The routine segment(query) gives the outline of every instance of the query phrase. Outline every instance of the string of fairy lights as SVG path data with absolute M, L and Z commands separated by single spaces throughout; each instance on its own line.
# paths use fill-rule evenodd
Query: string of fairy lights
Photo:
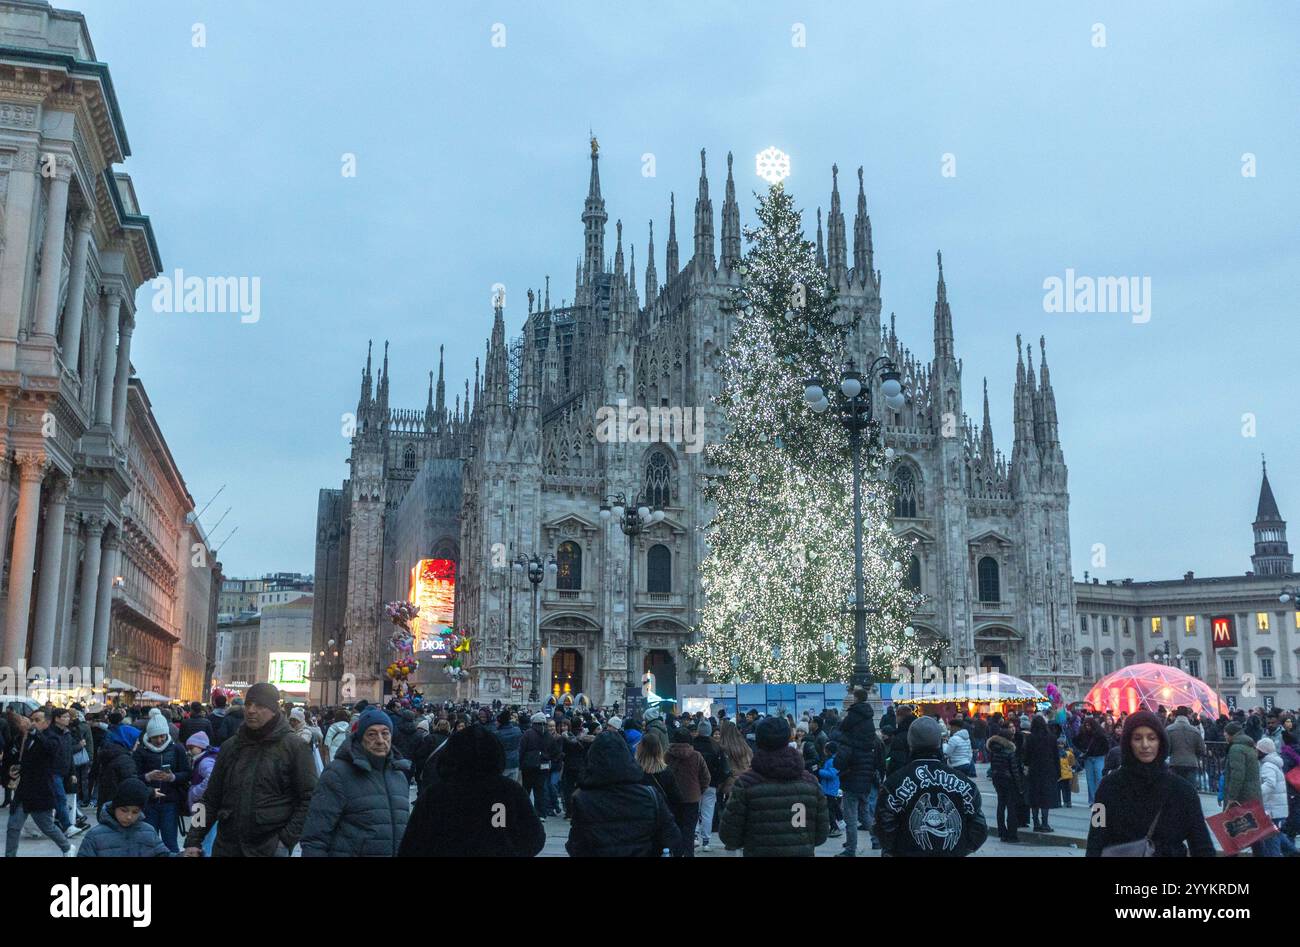
M 738 269 L 745 278 L 732 301 L 738 314 L 722 367 L 722 386 L 718 401 L 727 431 L 722 441 L 706 448 L 706 461 L 721 474 L 706 479 L 705 495 L 715 503 L 716 515 L 705 531 L 709 552 L 700 568 L 704 599 L 697 643 L 687 648 L 713 681 L 847 681 L 853 664 L 852 470 L 847 440 L 833 415 L 810 412 L 802 397 L 807 377 L 835 377 L 844 363 L 853 326 L 836 315 L 834 291 L 802 231 L 799 212 L 778 179 L 758 204 L 759 226 L 744 230 L 750 248 Z M 929 655 L 907 625 L 921 597 L 904 586 L 903 565 L 911 549 L 894 535 L 888 519 L 893 505 L 885 453 L 878 444 L 864 455 L 864 566 L 869 617 L 869 663 L 875 679 L 887 678 L 899 664 L 914 664 Z

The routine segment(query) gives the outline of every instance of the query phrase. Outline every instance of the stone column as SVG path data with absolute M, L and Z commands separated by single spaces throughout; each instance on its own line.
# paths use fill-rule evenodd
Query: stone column
M 76 630 L 72 623 L 73 608 L 80 556 L 80 526 L 77 514 L 67 515 L 65 507 L 61 589 L 58 594 L 60 600 L 55 619 L 54 664 L 60 666 L 74 665 L 76 645 Z
M 103 541 L 103 552 L 101 557 L 98 594 L 95 615 L 93 646 L 93 667 L 107 667 L 113 583 L 117 573 L 119 558 L 119 535 L 116 529 L 105 534 Z
M 0 577 L 2 577 L 3 569 L 3 556 L 7 548 L 9 512 L 11 456 L 7 447 L 0 447 Z
M 122 298 L 116 287 L 108 287 L 105 299 L 103 329 L 100 346 L 98 377 L 95 404 L 95 417 L 94 422 L 96 426 L 110 427 L 112 423 L 112 403 L 114 386 L 115 358 L 114 346 Z
M 75 665 L 79 667 L 89 667 L 92 662 L 95 625 L 95 615 L 101 554 L 101 541 L 105 526 L 103 518 L 96 515 L 83 515 L 83 523 L 86 528 L 85 550 L 82 562 Z
M 19 451 L 14 458 L 20 469 L 20 485 L 19 502 L 12 541 L 12 552 L 10 578 L 1 664 L 15 668 L 24 657 L 30 613 L 32 583 L 36 549 L 41 483 L 44 478 L 47 462 L 43 452 Z
M 64 524 L 69 482 L 61 477 L 51 483 L 47 491 L 48 501 L 44 525 L 35 621 L 35 632 L 29 664 L 49 669 L 53 662 L 55 623 L 62 572 L 62 552 L 64 537 Z
M 42 263 L 38 286 L 35 325 L 35 335 L 53 336 L 57 325 L 58 303 L 65 235 L 68 195 L 72 169 L 70 158 L 57 156 L 54 176 L 50 178 L 42 250 Z
M 123 444 L 125 439 L 126 405 L 128 384 L 130 373 L 130 353 L 131 341 L 134 325 L 134 317 L 128 312 L 123 312 L 121 318 L 112 404 L 112 418 L 114 435 L 119 444 Z
M 60 340 L 64 364 L 73 371 L 77 370 L 83 319 L 88 252 L 95 218 L 92 210 L 87 208 L 78 217 L 69 277 L 68 294 L 64 323 Z
M 0 234 L 0 242 L 11 248 L 24 248 L 29 246 L 36 203 L 35 197 L 39 178 L 34 174 L 37 157 L 35 148 L 25 147 L 10 159 L 7 194 Z M 28 259 L 25 253 L 12 251 L 0 255 L 0 339 L 14 340 L 18 338 L 20 315 L 25 297 Z M 0 156 L 0 163 L 4 162 L 9 156 Z M 13 368 L 12 364 L 5 364 L 1 368 Z

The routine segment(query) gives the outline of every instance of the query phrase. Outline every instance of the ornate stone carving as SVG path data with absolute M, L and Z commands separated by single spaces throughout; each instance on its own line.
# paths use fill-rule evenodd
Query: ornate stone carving
M 19 450 L 15 453 L 14 462 L 19 466 L 21 482 L 26 483 L 42 481 L 49 467 L 49 462 L 43 452 Z
M 35 128 L 36 124 L 36 117 L 37 111 L 35 106 L 4 102 L 0 102 L 0 126 L 21 129 Z

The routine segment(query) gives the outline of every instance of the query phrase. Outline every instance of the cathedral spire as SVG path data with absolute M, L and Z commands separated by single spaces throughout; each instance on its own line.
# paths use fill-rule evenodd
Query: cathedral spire
M 700 154 L 701 170 L 698 193 L 695 210 L 694 249 L 693 261 L 696 266 L 711 270 L 715 268 L 713 222 L 711 201 L 709 197 L 708 183 L 706 171 L 706 152 L 702 147 Z
M 1044 449 L 1051 452 L 1054 460 L 1063 461 L 1060 450 L 1058 420 L 1054 392 L 1050 380 L 1045 347 L 1045 337 L 1040 335 L 1040 399 L 1044 429 Z
M 652 304 L 657 294 L 658 288 L 654 260 L 653 220 L 649 224 L 648 260 L 645 277 L 645 293 L 647 305 Z
M 629 251 L 629 270 L 627 284 L 629 307 L 629 313 L 635 315 L 639 309 L 639 301 L 636 281 L 635 244 L 630 244 Z
M 816 239 L 816 261 L 818 266 L 825 271 L 827 263 L 823 239 L 822 214 L 821 208 L 817 207 L 817 214 Z
M 874 260 L 870 219 L 867 210 L 862 169 L 861 165 L 857 170 L 859 187 L 854 228 L 854 280 L 863 286 L 874 284 Z
M 729 150 L 727 157 L 727 174 L 724 203 L 722 213 L 722 253 L 721 262 L 724 269 L 730 270 L 740 261 L 741 252 L 740 214 L 735 195 L 735 187 L 732 169 L 733 159 L 732 154 Z
M 584 243 L 583 284 L 591 287 L 595 276 L 603 270 L 604 262 L 604 235 L 607 216 L 603 199 L 600 192 L 598 145 L 597 140 L 593 134 L 590 141 L 591 149 L 591 168 L 588 193 L 581 218 L 584 224 Z
M 444 346 L 440 344 L 439 353 L 439 363 L 437 379 L 435 410 L 440 423 L 444 418 L 445 414 L 445 392 L 446 394 L 444 363 Z
M 1038 455 L 1035 437 L 1032 397 L 1033 378 L 1032 367 L 1026 372 L 1021 336 L 1016 334 L 1017 357 L 1016 380 L 1013 397 L 1014 437 L 1012 457 L 1012 466 L 1017 469 L 1037 463 Z
M 614 273 L 621 281 L 624 276 L 624 260 L 622 240 L 622 228 L 621 219 L 616 221 L 616 247 L 614 267 Z
M 941 252 L 937 252 L 938 272 L 934 318 L 934 346 L 936 359 L 952 360 L 954 356 L 953 333 L 951 315 L 946 293 L 946 286 L 943 273 Z
M 368 340 L 367 358 L 366 365 L 362 372 L 361 385 L 361 391 L 358 405 L 363 407 L 371 400 L 372 394 L 371 358 L 372 340 Z
M 679 271 L 679 253 L 676 235 L 675 216 L 675 194 L 670 191 L 670 214 L 668 239 L 666 247 L 666 271 L 665 275 L 666 283 L 671 283 Z
M 991 470 L 994 460 L 994 444 L 991 424 L 987 376 L 983 381 L 983 417 L 981 433 L 981 459 L 987 468 Z
M 839 285 L 847 274 L 845 229 L 838 186 L 838 165 L 832 165 L 833 182 L 830 209 L 828 217 L 827 251 L 828 265 L 828 275 L 833 285 Z
M 550 312 L 551 306 L 549 292 L 549 273 L 545 277 L 544 302 L 544 310 Z
M 377 398 L 379 415 L 378 420 L 386 428 L 388 419 L 389 397 L 389 376 L 388 353 L 389 342 L 385 340 L 382 372 L 382 376 L 378 383 Z
M 551 316 L 542 371 L 542 398 L 543 402 L 558 400 L 561 392 L 561 366 L 559 328 L 556 319 Z

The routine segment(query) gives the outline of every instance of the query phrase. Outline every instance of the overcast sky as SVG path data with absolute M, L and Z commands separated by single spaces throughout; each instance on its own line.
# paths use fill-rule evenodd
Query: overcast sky
M 726 151 L 735 151 L 743 222 L 753 221 L 753 155 L 772 144 L 791 154 L 789 188 L 808 215 L 829 202 L 831 163 L 840 163 L 851 232 L 854 169 L 863 164 L 885 307 L 914 353 L 930 358 L 935 250 L 942 248 L 967 410 L 978 419 L 982 377 L 988 376 L 996 444 L 1010 454 L 1016 332 L 1046 339 L 1070 481 L 1073 569 L 1106 578 L 1231 574 L 1248 570 L 1262 451 L 1282 513 L 1300 524 L 1296 301 L 1300 77 L 1294 4 L 1144 3 L 713 3 L 707 4 L 237 2 L 81 0 L 99 59 L 109 64 L 134 154 L 125 163 L 156 232 L 167 272 L 261 278 L 261 316 L 156 314 L 143 287 L 131 356 L 198 505 L 226 487 L 202 519 L 209 525 L 233 506 L 216 533 L 227 576 L 313 569 L 316 492 L 348 475 L 340 415 L 355 409 L 367 338 L 392 340 L 392 406 L 422 408 L 439 344 L 446 344 L 449 403 L 491 330 L 490 287 L 506 284 L 511 335 L 525 318 L 524 290 L 551 274 L 553 302 L 572 297 L 588 171 L 588 128 L 599 136 L 611 251 L 618 217 L 643 269 L 646 221 L 657 220 L 660 278 L 670 189 L 678 193 L 682 258 L 688 258 L 699 149 L 707 147 L 715 211 L 720 213 Z M 1137 325 L 1127 313 L 1045 313 L 1043 281 L 1070 268 L 1080 275 L 1150 277 L 1151 320 Z M 1106 568 L 1091 566 L 1095 543 L 1106 544 Z M 356 177 L 343 176 L 343 155 L 356 155 Z M 645 153 L 655 155 L 655 177 L 641 175 Z M 1243 154 L 1254 154 L 1255 177 L 1243 176 Z M 943 176 L 944 155 L 954 155 L 956 176 Z

